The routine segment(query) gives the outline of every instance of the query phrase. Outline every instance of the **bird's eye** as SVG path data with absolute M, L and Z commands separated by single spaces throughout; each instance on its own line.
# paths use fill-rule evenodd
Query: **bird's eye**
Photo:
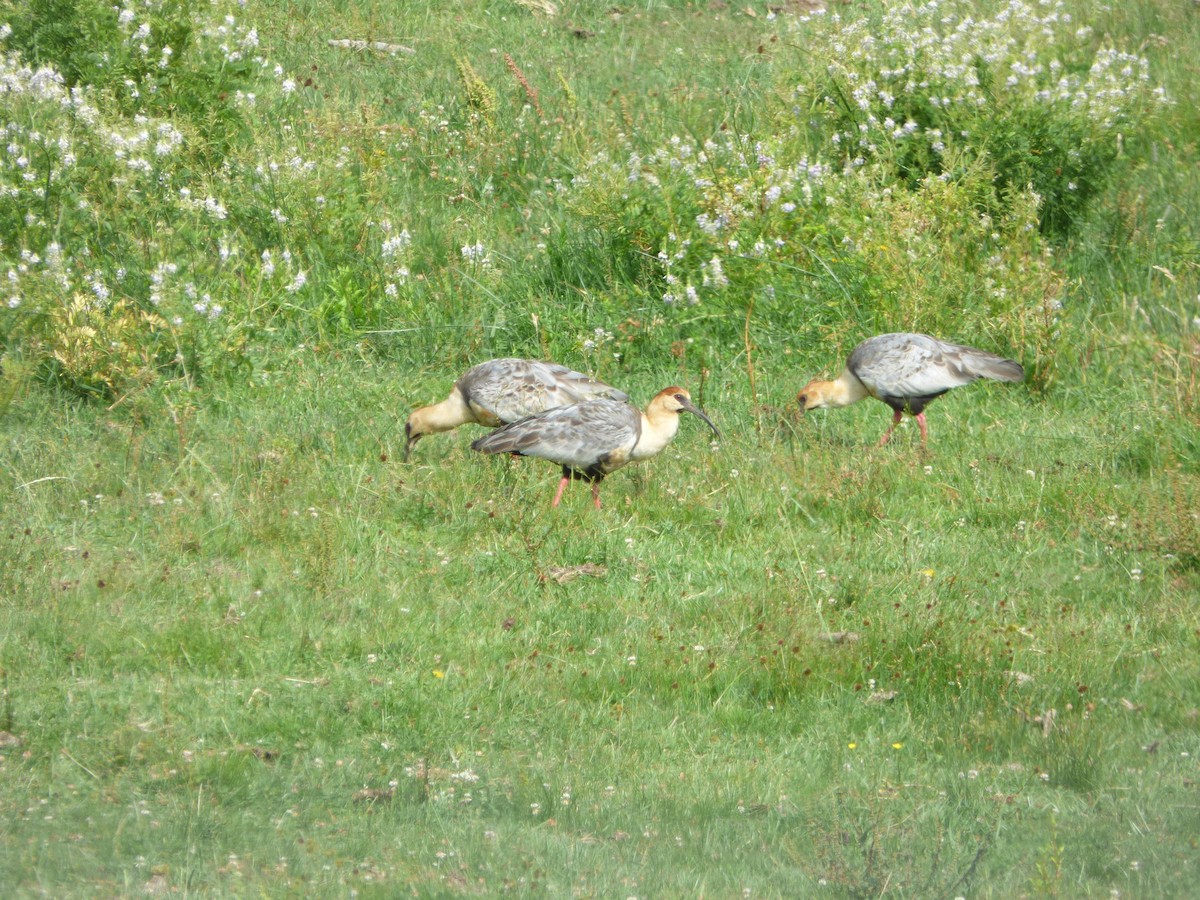
M 802 394 L 798 397 L 798 402 L 802 405 L 806 404 L 806 395 Z
M 686 403 L 686 398 L 681 394 L 675 394 L 675 398 L 679 403 L 684 404 Z

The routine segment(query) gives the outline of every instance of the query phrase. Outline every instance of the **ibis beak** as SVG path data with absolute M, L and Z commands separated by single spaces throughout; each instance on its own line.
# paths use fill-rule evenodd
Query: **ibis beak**
M 720 431 L 706 414 L 692 403 L 684 401 L 682 409 L 690 412 L 697 416 L 707 423 L 717 437 L 721 438 L 722 436 Z
M 412 448 L 420 438 L 422 434 L 413 434 L 411 430 L 411 424 L 406 423 L 405 429 L 406 431 L 406 442 L 404 450 L 403 461 L 407 464 Z

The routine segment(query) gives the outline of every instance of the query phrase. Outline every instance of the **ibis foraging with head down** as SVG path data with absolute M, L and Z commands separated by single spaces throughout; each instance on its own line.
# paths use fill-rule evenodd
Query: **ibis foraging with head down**
M 881 400 L 894 410 L 892 425 L 879 442 L 880 447 L 886 443 L 905 411 L 916 417 L 924 444 L 928 435 L 924 409 L 931 402 L 951 389 L 985 378 L 1009 382 L 1021 382 L 1025 371 L 1017 362 L 983 350 L 942 341 L 923 334 L 893 333 L 870 338 L 857 346 L 849 356 L 844 371 L 833 381 L 813 380 L 798 393 L 798 401 L 802 411 L 818 408 L 838 408 L 852 404 L 868 396 Z
M 472 443 L 472 449 L 489 454 L 506 453 L 543 458 L 562 465 L 562 478 L 552 504 L 557 506 L 569 481 L 573 478 L 591 482 L 596 509 L 601 507 L 599 492 L 600 483 L 607 474 L 632 462 L 655 456 L 665 448 L 678 431 L 681 412 L 687 411 L 703 419 L 719 438 L 721 433 L 705 413 L 693 404 L 687 390 L 677 387 L 669 387 L 659 392 L 643 412 L 627 402 L 609 398 L 598 398 L 536 414 L 498 429 Z
M 574 404 L 597 396 L 607 396 L 619 401 L 628 400 L 627 394 L 584 374 L 555 363 L 513 358 L 502 358 L 481 363 L 468 370 L 455 384 L 447 398 L 439 403 L 413 410 L 405 426 L 406 440 L 404 457 L 407 461 L 412 448 L 422 436 L 450 430 L 467 423 L 475 423 L 493 428 L 554 408 Z

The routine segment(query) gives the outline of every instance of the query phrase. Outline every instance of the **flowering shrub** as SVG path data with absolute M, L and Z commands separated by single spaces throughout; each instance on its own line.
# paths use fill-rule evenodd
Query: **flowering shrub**
M 793 146 L 777 139 L 759 141 L 731 135 L 699 143 L 674 136 L 664 146 L 641 152 L 628 142 L 628 155 L 619 162 L 602 153 L 590 160 L 573 180 L 569 202 L 576 213 L 594 221 L 601 231 L 625 235 L 632 252 L 657 261 L 662 287 L 652 292 L 668 308 L 700 305 L 703 298 L 723 295 L 736 271 L 742 290 L 771 280 L 764 264 L 791 256 L 790 241 L 822 232 L 825 205 L 830 202 L 828 166 L 803 156 L 795 159 Z
M 1066 297 L 1065 278 L 1056 270 L 1052 250 L 1038 230 L 1038 197 L 1031 191 L 1012 191 L 998 204 L 987 167 L 978 167 L 951 181 L 928 176 L 912 190 L 880 185 L 864 176 L 848 180 L 842 204 L 834 211 L 832 225 L 843 231 L 844 265 L 862 272 L 855 303 L 874 312 L 879 328 L 973 337 L 987 335 L 989 345 L 1019 349 L 1029 369 L 1029 381 L 1037 390 L 1046 387 L 1053 375 L 1053 364 L 1066 337 L 1060 320 Z
M 1059 321 L 1065 287 L 1039 230 L 1040 197 L 1031 190 L 998 191 L 987 164 L 963 164 L 952 179 L 928 175 L 911 188 L 896 183 L 886 168 L 875 163 L 839 171 L 805 156 L 800 142 L 776 138 L 759 142 L 731 137 L 698 145 L 676 138 L 659 148 L 630 154 L 620 165 L 602 154 L 585 166 L 572 184 L 572 207 L 603 230 L 636 223 L 636 240 L 659 265 L 646 290 L 664 314 L 678 322 L 695 321 L 697 312 L 709 320 L 708 333 L 736 339 L 755 304 L 775 335 L 759 335 L 793 347 L 811 333 L 914 330 L 967 337 L 987 334 L 997 346 L 1024 347 L 1034 385 L 1045 386 L 1062 337 Z
M 571 208 L 629 258 L 653 259 L 658 265 L 640 283 L 663 311 L 701 308 L 674 316 L 675 322 L 721 321 L 725 337 L 749 339 L 749 318 L 757 308 L 779 340 L 795 344 L 807 333 L 912 329 L 976 339 L 986 333 L 997 346 L 1024 347 L 1034 386 L 1045 386 L 1063 338 L 1059 314 L 1068 298 L 1045 237 L 1068 233 L 1117 165 L 1122 131 L 1145 121 L 1167 98 L 1150 80 L 1146 59 L 1097 45 L 1089 28 L 1079 28 L 1061 2 L 1012 0 L 990 16 L 978 18 L 969 2 L 934 0 L 852 20 L 821 12 L 797 18 L 806 67 L 793 86 L 790 108 L 759 119 L 777 124 L 767 135 L 720 135 L 703 143 L 678 137 L 649 148 L 627 138 L 623 157 L 598 153 L 580 169 L 567 191 Z
M 105 52 L 119 44 L 118 17 L 112 5 L 101 0 L 8 0 L 0 3 L 0 19 L 6 26 L 9 47 L 20 52 L 36 66 L 54 68 L 70 86 L 95 82 L 97 76 L 113 58 Z
M 1032 188 L 1041 198 L 1041 225 L 1047 232 L 1066 233 L 1104 183 L 1119 153 L 1120 131 L 1143 120 L 1155 104 L 1167 102 L 1163 89 L 1152 86 L 1146 59 L 1097 44 L 1091 28 L 1078 26 L 1062 2 L 1010 0 L 990 17 L 975 17 L 975 6 L 962 0 L 932 0 L 891 7 L 877 22 L 865 17 L 850 21 L 824 12 L 803 17 L 799 25 L 807 51 L 824 64 L 806 68 L 794 90 L 800 115 L 818 114 L 833 126 L 829 139 L 846 167 L 858 167 L 870 158 L 886 163 L 896 178 L 914 188 L 928 175 L 951 176 L 980 158 L 993 165 L 999 190 Z
M 244 368 L 250 348 L 269 333 L 374 331 L 406 347 L 456 328 L 557 352 L 555 337 L 605 325 L 618 335 L 604 356 L 626 365 L 637 354 L 694 358 L 733 346 L 748 354 L 771 341 L 788 348 L 830 332 L 920 328 L 968 339 L 988 330 L 1015 344 L 1035 335 L 1052 357 L 1063 287 L 1040 231 L 1066 232 L 1114 166 L 1120 130 L 1142 121 L 1164 96 L 1151 86 L 1144 59 L 1101 47 L 1056 4 L 1013 2 L 988 18 L 972 18 L 965 2 L 928 3 L 852 21 L 831 14 L 802 17 L 805 74 L 757 102 L 758 131 L 641 140 L 625 116 L 626 133 L 580 162 L 584 119 L 555 115 L 576 103 L 565 79 L 556 93 L 506 55 L 510 91 L 492 89 L 501 61 L 461 56 L 449 97 L 405 102 L 404 116 L 366 104 L 348 118 L 317 64 L 292 74 L 268 60 L 236 0 L 197 5 L 176 0 L 0 2 L 0 349 L 25 358 L 36 348 L 45 373 L 65 378 L 67 353 L 50 338 L 68 313 L 102 334 L 95 320 L 117 316 L 121 343 L 141 332 L 147 345 L 100 388 L 80 376 L 64 379 L 83 392 L 120 391 L 122 381 L 184 376 L 190 381 Z M 528 302 L 570 321 L 540 327 L 515 308 Z M 786 40 L 771 60 L 786 67 Z
M 120 6 L 47 3 L 3 7 L 13 24 L 0 24 L 0 244 L 5 292 L 0 314 L 0 345 L 41 360 L 62 384 L 84 394 L 112 394 L 131 381 L 147 385 L 165 373 L 196 379 L 245 366 L 246 311 L 266 297 L 287 297 L 305 286 L 306 269 L 278 244 L 284 214 L 276 208 L 269 239 L 247 243 L 231 212 L 230 179 L 203 175 L 232 148 L 246 114 L 255 112 L 255 92 L 241 90 L 252 82 L 262 91 L 288 92 L 273 81 L 282 75 L 258 55 L 256 31 L 231 17 L 193 19 L 188 5 L 169 1 Z M 303 179 L 309 167 L 288 165 L 283 176 L 259 167 L 280 195 L 290 178 Z M 78 33 L 59 27 L 86 13 L 95 19 Z M 32 65 L 22 49 L 40 61 Z M 273 250 L 281 263 L 276 275 Z
M 246 125 L 238 104 L 255 69 L 266 64 L 257 54 L 258 34 L 231 16 L 213 21 L 197 18 L 192 4 L 176 0 L 123 1 L 117 4 L 88 0 L 34 0 L 28 3 L 0 3 L 0 20 L 7 24 L 6 45 L 37 68 L 56 70 L 69 91 L 85 88 L 104 97 L 105 108 L 126 116 L 176 117 L 203 124 L 204 141 L 194 141 L 189 149 L 210 165 L 220 163 Z

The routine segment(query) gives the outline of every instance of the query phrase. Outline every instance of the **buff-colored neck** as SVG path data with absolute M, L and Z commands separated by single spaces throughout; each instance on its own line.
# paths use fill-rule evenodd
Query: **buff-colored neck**
M 642 415 L 641 435 L 631 454 L 631 458 L 637 460 L 648 458 L 658 454 L 668 445 L 678 432 L 680 416 L 678 409 L 669 407 L 669 398 L 660 395 L 653 400 Z
M 446 400 L 414 411 L 410 417 L 411 431 L 416 434 L 431 434 L 451 430 L 461 425 L 476 421 L 476 418 L 456 386 Z

